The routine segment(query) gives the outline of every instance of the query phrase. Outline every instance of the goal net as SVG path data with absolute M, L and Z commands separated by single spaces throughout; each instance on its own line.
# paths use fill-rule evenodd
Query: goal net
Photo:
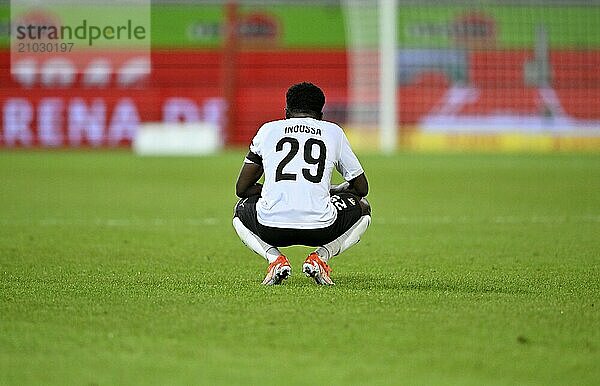
M 596 23 L 600 18 L 600 1 L 557 0 L 487 1 L 411 0 L 342 0 L 345 20 L 348 72 L 348 109 L 346 125 L 355 142 L 388 151 L 393 150 L 396 144 L 412 149 L 435 150 L 457 150 L 481 149 L 517 151 L 542 150 L 574 150 L 597 149 L 600 145 L 600 79 L 596 70 L 600 64 L 600 33 Z

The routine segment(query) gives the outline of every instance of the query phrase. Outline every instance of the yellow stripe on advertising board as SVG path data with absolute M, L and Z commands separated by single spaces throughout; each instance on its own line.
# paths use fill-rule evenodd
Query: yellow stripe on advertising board
M 600 152 L 600 136 L 575 136 L 543 134 L 527 134 L 515 132 L 507 133 L 481 134 L 435 133 L 428 133 L 411 130 L 411 132 L 400 136 L 399 141 L 399 148 L 404 150 L 430 152 L 445 151 L 473 151 L 496 152 L 552 152 L 556 151 L 573 152 Z M 360 151 L 374 151 L 378 149 L 379 143 L 378 131 L 374 130 L 367 130 L 347 129 L 346 133 L 354 148 Z

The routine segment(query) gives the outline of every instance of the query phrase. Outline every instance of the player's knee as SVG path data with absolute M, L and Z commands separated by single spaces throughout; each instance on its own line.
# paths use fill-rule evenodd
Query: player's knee
M 363 217 L 365 215 L 371 215 L 371 208 L 370 204 L 366 198 L 364 196 L 359 202 L 361 209 Z

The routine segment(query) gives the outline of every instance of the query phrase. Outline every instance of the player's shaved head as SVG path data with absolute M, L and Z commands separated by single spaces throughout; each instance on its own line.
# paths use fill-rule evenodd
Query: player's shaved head
M 286 97 L 286 117 L 289 118 L 295 116 L 311 116 L 318 119 L 322 119 L 322 110 L 325 103 L 325 96 L 322 90 L 314 84 L 307 82 L 302 82 L 292 86 L 287 90 Z

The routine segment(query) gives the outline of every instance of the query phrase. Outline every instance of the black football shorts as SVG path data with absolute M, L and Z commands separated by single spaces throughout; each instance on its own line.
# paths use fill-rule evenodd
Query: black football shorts
M 337 217 L 334 223 L 328 227 L 315 229 L 299 229 L 270 227 L 260 224 L 257 219 L 256 209 L 256 205 L 259 195 L 241 199 L 236 205 L 234 213 L 234 217 L 238 217 L 242 223 L 262 240 L 273 246 L 280 247 L 285 247 L 293 245 L 315 246 L 321 246 L 334 240 L 351 228 L 361 217 L 362 211 L 359 202 L 361 198 L 351 193 L 339 193 L 331 196 L 331 200 L 337 211 Z

